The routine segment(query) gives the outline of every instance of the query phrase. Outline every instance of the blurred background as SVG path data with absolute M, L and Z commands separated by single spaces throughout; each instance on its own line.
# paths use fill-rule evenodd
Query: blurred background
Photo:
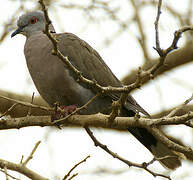
M 153 48 L 155 45 L 155 33 L 154 26 L 157 10 L 157 1 L 153 0 L 84 0 L 80 1 L 72 0 L 46 0 L 46 4 L 48 8 L 49 15 L 57 32 L 71 32 L 88 42 L 91 46 L 97 50 L 107 64 L 118 78 L 125 84 L 130 84 L 135 81 L 137 70 L 139 66 L 146 69 L 157 62 L 159 57 L 157 53 Z M 155 178 L 143 170 L 135 168 L 130 168 L 118 160 L 114 159 L 99 148 L 95 147 L 90 138 L 82 128 L 65 128 L 61 130 L 47 127 L 31 127 L 17 130 L 4 130 L 0 131 L 0 158 L 13 162 L 19 163 L 22 156 L 27 157 L 30 153 L 37 141 L 42 141 L 35 154 L 33 159 L 29 162 L 28 167 L 38 173 L 53 180 L 59 180 L 77 163 L 88 155 L 92 156 L 74 171 L 80 174 L 74 178 L 78 180 L 91 180 L 139 179 L 145 179 L 150 180 Z M 148 81 L 144 81 L 142 87 L 138 90 L 133 91 L 132 94 L 139 104 L 153 116 L 158 117 L 167 113 L 173 108 L 181 104 L 190 97 L 193 91 L 193 37 L 191 32 L 186 32 L 182 37 L 178 43 L 178 49 L 168 55 L 166 62 L 167 66 L 160 69 L 153 80 Z M 35 98 L 34 103 L 46 105 L 40 97 L 30 77 L 27 69 L 23 52 L 25 41 L 25 36 L 19 35 L 11 39 L 10 35 L 16 27 L 16 22 L 19 16 L 25 12 L 40 9 L 38 1 L 34 0 L 7 0 L 2 2 L 0 9 L 0 95 L 16 99 L 30 102 L 33 92 L 35 92 Z M 168 0 L 163 0 L 162 11 L 160 22 L 160 44 L 163 49 L 169 47 L 173 39 L 173 33 L 180 28 L 187 25 L 192 25 L 193 19 L 193 0 L 178 1 Z M 130 161 L 141 163 L 150 161 L 153 157 L 134 137 L 127 132 L 120 132 L 112 130 L 97 129 L 93 128 L 95 136 L 112 150 Z M 185 180 L 192 179 L 193 175 L 193 162 L 183 161 L 182 167 L 173 172 L 166 170 L 157 162 L 151 165 L 151 169 L 157 172 L 169 175 L 176 180 Z M 193 133 L 192 129 L 182 126 L 177 126 L 164 129 L 170 135 L 179 139 L 185 144 L 193 148 Z M 0 113 L 11 105 L 0 99 Z M 191 103 L 178 114 L 181 114 L 193 109 L 193 103 Z M 22 180 L 27 178 L 17 173 L 8 171 L 9 173 Z M 21 116 L 23 111 L 20 109 L 11 116 L 17 117 Z M 0 179 L 6 179 L 4 173 L 0 173 Z

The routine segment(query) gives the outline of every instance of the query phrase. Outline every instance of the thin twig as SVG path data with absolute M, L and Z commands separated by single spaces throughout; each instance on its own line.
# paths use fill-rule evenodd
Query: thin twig
M 21 3 L 19 7 L 20 8 L 16 8 L 18 9 L 13 13 L 11 17 L 9 16 L 10 17 L 8 21 L 7 20 L 5 24 L 4 22 L 4 25 L 2 25 L 3 23 L 1 22 L 1 29 L 2 29 L 0 37 L 0 43 L 2 43 L 5 39 L 9 33 L 10 32 L 9 28 L 13 25 L 16 19 L 16 18 L 21 11 L 24 11 L 24 6 L 22 2 Z
M 184 26 L 185 22 L 183 17 L 184 15 L 184 14 L 180 12 L 173 8 L 173 6 L 170 6 L 166 4 L 163 4 L 162 7 L 164 7 L 172 16 L 176 18 L 176 16 L 181 26 Z M 148 0 L 150 1 L 143 0 L 145 1 L 141 1 L 140 5 L 138 6 L 142 9 L 148 5 L 157 6 L 157 1 L 153 0 Z M 189 23 L 188 25 L 190 25 Z
M 69 177 L 71 172 L 78 166 L 83 163 L 86 162 L 87 159 L 91 157 L 90 156 L 89 154 L 88 156 L 78 163 L 73 166 L 68 173 L 64 176 L 63 180 L 65 180 Z
M 75 109 L 73 112 L 63 118 L 60 119 L 53 122 L 53 124 L 63 123 L 64 122 L 71 116 L 79 112 L 79 111 L 87 108 L 89 104 L 93 102 L 100 94 L 99 93 L 97 94 L 90 99 L 87 103 L 80 107 Z
M 182 33 L 186 32 L 187 31 L 193 31 L 193 26 L 186 26 L 182 28 L 181 28 L 178 30 L 174 32 L 174 37 L 171 45 L 167 49 L 162 52 L 167 55 L 168 54 L 175 49 L 179 48 L 177 46 L 177 44 L 182 35 Z
M 165 60 L 168 54 L 175 49 L 177 49 L 177 44 L 182 34 L 183 33 L 187 31 L 192 31 L 193 29 L 193 27 L 191 26 L 184 27 L 176 31 L 175 31 L 173 40 L 171 44 L 168 48 L 164 49 L 163 50 L 160 46 L 159 37 L 159 22 L 161 11 L 162 0 L 159 0 L 158 5 L 156 20 L 154 24 L 155 24 L 155 31 L 156 47 L 154 47 L 154 48 L 160 56 L 158 64 L 156 64 L 151 68 L 144 73 L 149 73 L 153 75 L 160 67 L 164 65 Z
M 33 92 L 31 100 L 31 104 L 33 104 L 35 92 Z M 32 107 L 30 107 L 27 114 L 29 117 L 31 114 Z
M 115 118 L 119 115 L 121 108 L 122 107 L 124 106 L 127 101 L 128 97 L 128 94 L 131 92 L 126 92 L 128 93 L 122 93 L 120 97 L 117 101 L 113 101 L 112 106 L 112 110 L 109 116 L 109 124 L 112 124 Z M 135 83 L 133 85 L 137 88 L 139 88 L 141 86 L 142 74 L 142 70 L 140 66 L 138 69 L 137 77 Z
M 20 179 L 19 179 L 7 173 L 7 177 L 8 176 L 13 179 L 18 180 L 22 180 Z M 2 170 L 0 169 L 1 172 L 6 173 L 5 170 Z
M 121 104 L 119 103 L 119 99 L 118 101 L 113 101 L 112 104 L 112 110 L 109 116 L 108 120 L 109 124 L 112 124 L 113 123 L 115 118 L 119 115 L 121 107 Z
M 158 139 L 169 148 L 177 152 L 180 152 L 184 154 L 187 153 L 193 155 L 193 150 L 189 147 L 185 147 L 187 146 L 180 145 L 176 143 L 171 140 L 166 136 L 165 136 L 163 132 L 156 127 L 147 128 L 149 127 L 146 128 L 152 133 L 152 135 L 157 139 Z
M 160 56 L 161 58 L 162 56 L 162 50 L 160 46 L 159 37 L 159 21 L 161 12 L 162 0 L 159 0 L 158 5 L 157 13 L 156 20 L 154 24 L 155 24 L 155 30 L 156 44 L 156 49 Z
M 26 102 L 13 99 L 0 95 L 0 98 L 10 101 L 11 101 L 15 104 L 21 105 L 24 106 L 34 108 L 38 108 L 42 110 L 49 111 L 47 112 L 51 112 L 55 111 L 51 108 L 46 107 L 33 104 Z
M 77 173 L 73 174 L 70 178 L 69 176 L 68 180 L 71 180 L 79 174 Z
M 42 176 L 31 170 L 25 166 L 23 166 L 20 164 L 18 164 L 11 162 L 1 159 L 0 160 L 0 168 L 2 168 L 3 169 L 6 165 L 7 169 L 18 172 L 31 179 L 32 180 L 47 180 L 49 179 Z
M 7 167 L 5 165 L 4 170 L 6 178 L 6 180 L 9 180 L 8 172 L 7 171 Z
M 191 25 L 192 24 L 192 20 L 191 22 L 192 18 L 191 18 L 193 13 L 193 7 L 192 9 L 193 5 L 193 0 L 189 0 L 188 7 L 188 9 L 185 17 L 186 23 L 186 24 Z
M 96 147 L 97 146 L 98 146 L 109 154 L 115 158 L 119 159 L 121 161 L 126 164 L 130 167 L 132 166 L 146 170 L 148 172 L 155 177 L 159 176 L 170 180 L 172 179 L 168 176 L 162 174 L 156 173 L 149 169 L 148 166 L 154 162 L 156 160 L 152 161 L 148 162 L 150 163 L 144 163 L 140 164 L 129 161 L 123 158 L 116 153 L 112 151 L 105 145 L 98 141 L 95 136 L 94 136 L 92 131 L 87 127 L 85 127 L 85 129 L 87 133 L 93 141 Z
M 5 116 L 15 108 L 19 103 L 14 103 L 8 110 L 3 113 L 0 117 L 1 118 Z
M 20 162 L 21 165 L 23 163 L 24 155 L 22 155 Z
M 140 45 L 144 56 L 145 62 L 146 64 L 150 59 L 147 48 L 146 41 L 146 36 L 144 32 L 143 24 L 140 17 L 139 11 L 139 9 L 140 11 L 139 6 L 136 5 L 140 2 L 136 2 L 135 0 L 131 0 L 131 3 L 135 12 L 133 13 L 135 13 L 135 17 L 137 24 L 138 30 L 139 32 L 141 37 L 136 39 L 138 40 L 138 41 Z
M 172 117 L 173 116 L 180 110 L 185 106 L 190 103 L 193 99 L 193 93 L 190 98 L 188 98 L 185 102 L 174 109 L 165 117 Z
M 29 156 L 27 158 L 22 164 L 24 166 L 26 166 L 28 162 L 32 159 L 34 154 L 38 147 L 41 142 L 42 141 L 38 141 L 35 145 Z

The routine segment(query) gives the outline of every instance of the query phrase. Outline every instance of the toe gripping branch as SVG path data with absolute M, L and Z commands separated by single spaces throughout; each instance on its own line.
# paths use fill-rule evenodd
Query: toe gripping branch
M 55 108 L 54 112 L 51 117 L 51 121 L 54 122 L 56 120 L 58 120 L 67 116 L 72 113 L 72 112 L 76 110 L 77 106 L 75 105 L 63 106 L 59 106 L 59 104 L 57 103 L 55 104 Z

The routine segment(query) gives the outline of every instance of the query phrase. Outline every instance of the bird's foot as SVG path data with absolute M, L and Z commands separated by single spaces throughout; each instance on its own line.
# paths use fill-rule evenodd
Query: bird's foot
M 55 111 L 53 115 L 52 113 L 51 120 L 53 122 L 60 119 L 65 117 L 67 116 L 76 110 L 77 106 L 75 105 L 63 106 L 59 106 L 55 105 L 58 107 L 55 107 Z

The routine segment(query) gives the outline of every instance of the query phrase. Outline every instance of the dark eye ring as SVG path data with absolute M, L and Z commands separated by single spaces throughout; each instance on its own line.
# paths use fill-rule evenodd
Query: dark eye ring
M 33 17 L 29 20 L 30 24 L 34 24 L 39 20 L 35 17 Z

